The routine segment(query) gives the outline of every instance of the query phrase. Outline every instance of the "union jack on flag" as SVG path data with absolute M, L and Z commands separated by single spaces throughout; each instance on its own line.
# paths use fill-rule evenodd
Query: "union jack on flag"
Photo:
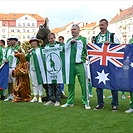
M 100 65 L 106 66 L 108 65 L 108 61 L 109 61 L 114 64 L 114 65 L 118 67 L 122 67 L 124 65 L 117 59 L 123 59 L 124 57 L 124 52 L 119 51 L 125 47 L 125 44 L 117 45 L 116 45 L 112 47 L 111 46 L 113 45 L 101 45 L 101 47 L 95 44 L 88 44 L 88 45 L 91 49 L 88 50 L 88 55 L 90 58 L 90 62 L 91 64 L 95 62 L 96 61 L 100 60 Z
M 102 88 L 112 90 L 125 91 L 129 92 L 133 92 L 133 45 L 129 44 L 112 44 L 108 45 L 104 44 L 88 44 L 87 49 L 90 66 L 90 70 L 92 86 L 98 88 Z

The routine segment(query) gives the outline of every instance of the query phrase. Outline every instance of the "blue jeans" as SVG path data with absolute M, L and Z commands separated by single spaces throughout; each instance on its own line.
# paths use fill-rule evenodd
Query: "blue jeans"
M 61 88 L 61 92 L 64 92 L 64 84 L 62 84 L 64 83 L 60 84 Z
M 48 84 L 49 100 L 51 100 L 53 102 L 57 101 L 60 102 L 61 95 L 61 91 L 60 84 Z M 56 97 L 55 95 L 56 93 Z
M 97 104 L 101 106 L 104 106 L 103 95 L 103 89 L 99 88 L 96 89 L 97 94 L 97 98 L 98 102 Z M 111 90 L 112 96 L 112 103 L 111 101 L 112 108 L 114 106 L 118 106 L 118 91 L 116 90 Z

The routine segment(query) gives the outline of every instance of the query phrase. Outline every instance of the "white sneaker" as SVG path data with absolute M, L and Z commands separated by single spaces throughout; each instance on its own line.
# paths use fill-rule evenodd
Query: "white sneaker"
M 104 94 L 103 97 L 104 98 L 105 98 Z
M 60 102 L 56 101 L 54 105 L 55 106 L 60 106 Z
M 51 100 L 46 103 L 43 105 L 49 105 L 54 104 Z
M 29 102 L 37 102 L 37 97 L 35 97 Z
M 40 96 L 38 102 L 41 103 L 42 103 L 42 98 Z
M 89 95 L 90 98 L 94 96 L 90 94 Z
M 85 106 L 85 110 L 86 109 L 88 110 L 92 108 L 87 104 Z
M 127 113 L 132 113 L 133 111 L 132 107 L 131 109 L 130 107 L 129 109 L 124 112 Z
M 75 105 L 73 104 L 67 104 L 67 103 L 61 106 L 62 107 L 70 107 L 68 106 L 72 107 Z
M 14 96 L 12 95 L 8 95 L 10 96 L 3 101 L 7 101 L 15 99 L 14 98 Z

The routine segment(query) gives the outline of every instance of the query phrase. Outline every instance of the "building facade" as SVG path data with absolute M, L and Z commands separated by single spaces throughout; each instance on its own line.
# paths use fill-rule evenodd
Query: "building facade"
M 42 17 L 37 14 L 24 14 L 14 13 L 10 13 L 8 14 L 0 14 L 0 38 L 5 40 L 10 37 L 14 36 L 18 38 L 20 40 L 18 41 L 24 42 L 22 41 L 27 41 L 34 35 L 36 35 L 39 29 L 39 26 L 44 24 L 45 20 L 49 18 L 44 18 Z
M 119 8 L 119 13 L 110 21 L 109 26 L 109 31 L 116 33 L 116 34 L 119 39 L 121 43 L 128 43 L 129 41 L 130 38 L 131 40 L 133 33 L 133 6 L 124 10 L 120 9 Z

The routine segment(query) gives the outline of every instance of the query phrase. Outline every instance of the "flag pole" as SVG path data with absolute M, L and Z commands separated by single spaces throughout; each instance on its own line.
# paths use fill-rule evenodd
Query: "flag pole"
M 6 64 L 4 63 L 2 63 L 0 67 L 0 69 Z
M 90 100 L 89 96 L 88 83 L 88 66 L 87 68 L 88 63 L 85 63 L 86 69 L 86 91 L 88 104 L 90 106 Z M 85 61 L 88 62 L 88 61 L 89 60 Z M 88 60 L 88 55 L 87 58 Z M 91 108 L 92 107 L 90 107 L 90 108 Z

